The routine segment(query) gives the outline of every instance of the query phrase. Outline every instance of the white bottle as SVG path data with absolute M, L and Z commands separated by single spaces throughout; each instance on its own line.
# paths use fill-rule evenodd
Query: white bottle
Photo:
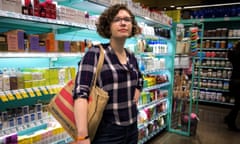
M 0 91 L 3 91 L 3 73 L 0 69 Z
M 3 72 L 3 80 L 2 78 L 3 84 L 3 91 L 11 90 L 10 89 L 10 81 L 9 74 L 6 68 L 5 68 Z

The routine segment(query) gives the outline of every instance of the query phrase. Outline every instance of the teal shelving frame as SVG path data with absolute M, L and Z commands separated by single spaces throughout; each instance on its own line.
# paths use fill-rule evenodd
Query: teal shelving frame
M 179 99 L 179 103 L 180 102 L 182 106 L 184 102 L 187 99 L 188 104 L 187 104 L 188 106 L 185 111 L 186 112 L 179 112 L 179 114 L 175 115 L 171 114 L 172 116 L 171 120 L 173 120 L 173 116 L 175 120 L 177 120 L 178 126 L 176 127 L 175 125 L 171 125 L 172 123 L 170 120 L 169 124 L 170 122 L 169 131 L 171 132 L 186 136 L 190 136 L 191 134 L 191 121 L 189 120 L 187 124 L 187 129 L 183 129 L 181 123 L 180 126 L 178 121 L 182 119 L 182 115 L 183 113 L 188 115 L 188 118 L 190 118 L 192 113 L 198 114 L 198 97 L 195 97 L 194 99 L 193 92 L 193 81 L 190 88 L 189 98 L 184 98 Z M 202 36 L 204 27 L 203 23 L 197 22 L 199 23 L 191 22 L 189 24 L 188 20 L 187 22 L 181 22 L 179 23 L 184 25 L 184 27 L 198 26 L 196 27 L 198 27 L 200 31 L 199 40 L 200 45 L 199 52 L 201 52 L 202 44 Z M 192 73 L 191 82 L 194 78 L 195 79 L 194 71 L 194 67 L 195 59 L 196 58 L 192 57 Z M 200 78 L 199 77 L 198 80 L 198 84 L 200 80 Z M 174 109 L 171 109 L 171 113 L 173 110 Z M 173 103 L 172 103 L 172 107 L 173 107 Z M 200 73 L 200 71 L 197 72 Z M 173 102 L 173 100 L 171 100 L 172 102 Z
M 203 23 L 204 27 L 203 29 L 210 30 L 220 28 L 235 29 L 239 29 L 240 27 L 239 28 L 240 17 L 222 17 L 218 18 L 211 18 L 193 19 L 189 19 L 181 20 L 182 23 Z M 199 102 L 205 105 L 216 106 L 225 106 L 223 107 L 234 106 L 232 105 L 234 104 L 229 101 L 221 102 L 223 101 L 213 101 L 201 99 L 200 98 Z M 222 41 L 220 40 L 225 40 L 229 42 L 235 41 L 240 39 L 240 37 L 238 36 L 233 36 L 227 37 L 229 36 L 219 37 L 215 37 L 217 36 L 213 37 L 203 37 L 203 40 L 217 40 Z M 209 48 L 199 49 L 199 51 L 203 52 L 207 51 L 211 51 L 220 52 L 227 51 L 230 47 L 231 49 L 230 45 L 228 46 L 225 47 L 227 48 L 215 48 L 211 47 Z M 207 88 L 202 88 L 200 89 L 200 85 L 196 88 L 200 90 L 202 90 L 209 91 L 209 90 L 225 94 L 229 97 L 232 97 L 227 95 L 228 91 L 229 90 L 224 89 L 218 90 L 219 89 Z M 218 69 L 223 70 L 231 70 L 231 68 L 215 67 L 209 67 L 203 66 L 201 65 L 198 69 L 203 68 L 201 69 L 207 68 L 214 69 L 214 70 Z M 208 60 L 222 60 L 227 61 L 228 59 L 224 57 L 225 58 L 206 58 L 206 57 L 203 59 Z M 217 80 L 230 81 L 227 79 L 221 79 L 207 78 L 213 80 Z M 199 61 L 199 57 L 195 57 L 196 61 L 198 59 Z M 200 77 L 199 73 L 199 79 L 203 78 L 205 77 Z M 198 96 L 199 98 L 199 94 L 198 92 Z

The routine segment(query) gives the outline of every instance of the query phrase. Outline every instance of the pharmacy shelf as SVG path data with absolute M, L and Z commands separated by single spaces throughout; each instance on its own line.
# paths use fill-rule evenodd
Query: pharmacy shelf
M 107 7 L 108 7 L 112 4 L 116 3 L 117 2 L 106 0 L 70 0 L 72 1 L 66 0 L 54 0 L 60 5 L 62 5 L 76 9 L 78 9 L 82 11 L 86 11 L 91 15 L 98 15 L 103 12 L 106 8 Z M 132 10 L 133 14 L 135 15 L 138 22 L 143 22 L 147 24 L 148 25 L 169 28 L 173 27 L 172 26 L 172 21 L 170 20 L 171 21 L 167 23 L 163 23 L 162 20 L 166 20 L 164 18 L 160 20 L 158 19 L 153 19 L 146 16 L 140 14 L 139 12 Z
M 71 22 L 61 20 L 45 18 L 27 15 L 25 15 L 18 13 L 0 10 L 0 29 L 1 31 L 3 27 L 5 31 L 8 27 L 8 29 L 21 29 L 33 34 L 38 33 L 36 34 L 43 33 L 52 32 L 54 31 L 59 34 L 69 32 L 76 31 L 82 29 L 86 29 L 95 30 L 95 27 L 91 25 L 84 24 Z
M 81 57 L 85 54 L 83 53 L 60 53 L 62 52 L 54 53 L 55 52 L 51 53 L 44 53 L 46 52 L 42 53 L 28 52 L 0 52 L 0 59 L 3 58 L 37 58 L 35 57 L 42 58 L 48 58 L 63 57 Z

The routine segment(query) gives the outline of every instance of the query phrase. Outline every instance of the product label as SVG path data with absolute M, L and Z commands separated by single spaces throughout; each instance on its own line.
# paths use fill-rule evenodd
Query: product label
M 26 90 L 30 96 L 31 97 L 35 97 L 35 95 L 32 89 L 31 88 L 27 88 Z
M 40 87 L 40 88 L 44 95 L 50 94 L 49 93 L 45 87 Z
M 49 92 L 49 94 L 53 94 L 54 92 L 53 93 L 53 88 L 49 86 L 47 86 L 47 88 Z
M 24 98 L 28 98 L 28 96 L 25 90 L 23 89 L 22 89 L 18 91 L 20 92 L 20 93 L 23 97 Z
M 5 91 L 5 93 L 9 100 L 15 100 L 15 98 L 11 92 L 12 91 Z
M 39 88 L 35 88 L 37 87 L 33 88 L 33 90 L 36 94 L 38 96 L 42 96 L 41 92 L 40 92 Z
M 7 102 L 8 100 L 7 96 L 3 93 L 5 92 L 0 92 L 0 98 L 2 101 L 3 102 Z
M 18 90 L 13 90 L 12 92 L 16 97 L 18 100 L 22 99 L 22 97 Z

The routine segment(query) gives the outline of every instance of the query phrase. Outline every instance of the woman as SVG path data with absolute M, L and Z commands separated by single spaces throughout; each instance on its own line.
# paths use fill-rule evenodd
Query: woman
M 228 124 L 228 128 L 233 131 L 240 132 L 240 130 L 236 125 L 236 120 L 238 113 L 240 109 L 240 89 L 239 91 L 240 83 L 240 63 L 239 65 L 240 57 L 240 41 L 238 41 L 233 48 L 233 50 L 228 52 L 228 56 L 229 60 L 232 64 L 232 73 L 230 81 L 229 89 L 230 93 L 230 96 L 233 96 L 235 99 L 235 103 L 232 109 L 229 113 L 225 118 L 225 122 Z
M 97 85 L 107 91 L 109 96 L 109 100 L 104 112 L 102 119 L 95 137 L 92 143 L 95 144 L 137 144 L 138 139 L 137 116 L 138 111 L 137 108 L 137 104 L 143 84 L 142 76 L 138 68 L 138 64 L 134 54 L 126 50 L 124 47 L 126 39 L 135 35 L 139 32 L 139 28 L 132 12 L 124 5 L 120 4 L 117 4 L 110 7 L 103 12 L 99 18 L 97 26 L 97 31 L 102 37 L 110 39 L 110 43 L 103 45 L 105 53 L 104 63 L 99 77 L 97 83 Z M 88 134 L 87 121 L 87 101 L 93 75 L 94 74 L 99 55 L 99 49 L 92 47 L 84 56 L 79 65 L 74 92 L 74 111 L 79 137 L 84 138 L 80 141 L 77 141 L 78 144 L 89 144 L 90 142 L 89 138 L 84 139 Z

